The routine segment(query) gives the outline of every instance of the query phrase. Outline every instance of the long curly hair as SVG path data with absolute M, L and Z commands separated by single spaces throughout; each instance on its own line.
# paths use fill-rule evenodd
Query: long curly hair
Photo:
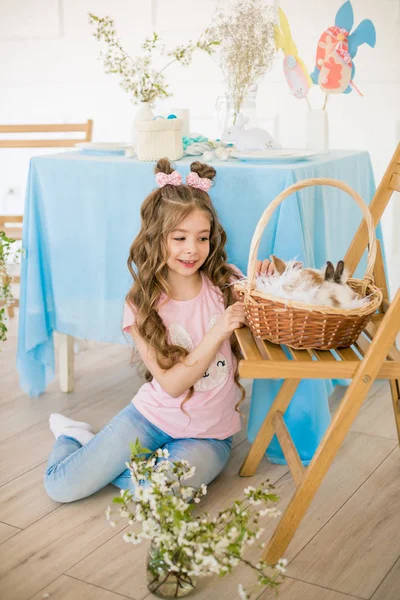
M 146 198 L 141 207 L 141 229 L 131 246 L 127 262 L 128 268 L 133 278 L 133 284 L 126 297 L 126 301 L 135 311 L 135 326 L 139 334 L 155 352 L 158 365 L 163 369 L 168 370 L 178 362 L 182 362 L 189 353 L 187 349 L 169 342 L 167 330 L 157 310 L 162 292 L 170 297 L 170 290 L 167 279 L 168 271 L 167 263 L 168 259 L 167 237 L 194 209 L 199 209 L 207 213 L 210 219 L 210 249 L 208 257 L 200 269 L 221 292 L 224 302 L 225 308 L 235 302 L 231 283 L 238 275 L 227 263 L 227 257 L 225 248 L 227 237 L 207 192 L 184 184 L 176 186 L 168 184 L 153 190 Z M 191 164 L 191 170 L 203 178 L 214 179 L 216 172 L 213 167 L 196 161 Z M 169 160 L 165 158 L 159 160 L 155 168 L 155 173 L 172 174 L 173 169 Z M 233 378 L 241 392 L 241 398 L 235 407 L 238 412 L 245 395 L 244 388 L 240 385 L 237 367 Z M 238 362 L 241 357 L 236 339 L 232 335 L 231 340 L 232 351 Z M 194 390 L 192 385 L 180 408 L 192 397 Z M 152 380 L 151 372 L 146 371 L 145 375 L 148 382 Z

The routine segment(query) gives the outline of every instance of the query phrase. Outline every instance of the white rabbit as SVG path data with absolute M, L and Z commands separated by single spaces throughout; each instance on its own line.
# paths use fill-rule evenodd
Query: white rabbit
M 219 350 L 210 365 L 203 375 L 202 378 L 197 381 L 194 386 L 195 391 L 208 391 L 222 384 L 227 379 L 230 367 L 224 355 Z M 194 344 L 189 334 L 184 327 L 178 324 L 171 324 L 169 327 L 169 334 L 172 343 L 183 347 L 190 352 L 194 350 Z M 212 316 L 208 325 L 208 330 L 212 328 L 221 315 L 219 313 Z
M 320 306 L 330 306 L 338 308 L 351 309 L 363 306 L 367 300 L 357 295 L 347 283 L 348 277 L 343 261 L 339 261 L 335 269 L 332 263 L 328 261 L 326 266 L 320 270 L 302 267 L 301 263 L 291 261 L 287 264 L 282 260 L 272 255 L 271 260 L 275 269 L 274 275 L 257 277 L 256 287 L 262 291 L 281 297 Z
M 238 151 L 243 152 L 247 150 L 265 150 L 277 147 L 271 135 L 263 129 L 257 128 L 243 129 L 250 119 L 239 113 L 236 119 L 236 123 L 226 128 L 223 133 L 222 139 L 226 142 L 234 142 Z
M 260 128 L 253 128 L 245 130 L 236 125 L 232 125 L 225 130 L 223 134 L 223 140 L 227 142 L 234 142 L 238 151 L 243 152 L 247 150 L 264 150 L 274 148 L 275 144 L 271 135 L 266 131 Z

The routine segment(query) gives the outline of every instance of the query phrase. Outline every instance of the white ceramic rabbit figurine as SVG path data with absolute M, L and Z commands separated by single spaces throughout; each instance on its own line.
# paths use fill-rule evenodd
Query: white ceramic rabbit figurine
M 223 134 L 223 140 L 226 142 L 234 142 L 238 151 L 243 152 L 249 150 L 263 150 L 276 147 L 275 143 L 271 135 L 266 131 L 260 128 L 256 128 L 244 129 L 244 125 L 248 122 L 248 118 L 244 117 L 239 114 L 237 118 L 236 123 L 226 128 Z

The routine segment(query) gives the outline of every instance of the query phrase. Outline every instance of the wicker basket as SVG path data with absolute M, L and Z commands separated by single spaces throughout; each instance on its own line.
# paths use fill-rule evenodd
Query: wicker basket
M 138 159 L 142 161 L 151 161 L 166 157 L 172 160 L 179 160 L 183 155 L 182 133 L 183 119 L 158 119 L 151 121 L 142 121 L 137 124 L 138 135 L 136 149 Z
M 291 186 L 278 195 L 261 216 L 253 236 L 250 248 L 247 282 L 239 282 L 234 286 L 244 302 L 246 316 L 250 329 L 256 337 L 268 340 L 276 344 L 283 344 L 295 349 L 320 349 L 324 350 L 347 347 L 355 342 L 382 302 L 382 291 L 374 285 L 372 275 L 377 251 L 374 225 L 370 211 L 359 195 L 348 184 L 329 178 L 316 178 L 301 181 Z M 338 188 L 348 193 L 360 207 L 367 225 L 369 238 L 368 260 L 364 279 L 349 279 L 348 284 L 362 297 L 369 296 L 370 301 L 360 308 L 349 310 L 324 306 L 317 306 L 276 297 L 255 289 L 256 261 L 258 248 L 264 229 L 275 210 L 285 198 L 294 192 L 315 185 L 326 185 Z

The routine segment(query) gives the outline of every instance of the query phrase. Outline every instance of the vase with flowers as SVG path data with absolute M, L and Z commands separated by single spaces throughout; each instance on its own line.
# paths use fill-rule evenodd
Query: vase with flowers
M 186 480 L 193 476 L 195 469 L 185 460 L 170 462 L 167 449 L 159 449 L 153 452 L 141 446 L 138 439 L 131 447 L 131 460 L 129 464 L 134 491 L 121 490 L 121 495 L 113 499 L 120 511 L 114 511 L 109 507 L 106 512 L 107 518 L 115 528 L 117 518 L 127 519 L 130 526 L 140 525 L 125 532 L 123 538 L 128 543 L 139 544 L 146 540 L 151 542 L 147 563 L 147 580 L 149 589 L 154 595 L 164 598 L 179 598 L 187 595 L 195 590 L 198 577 L 215 575 L 224 576 L 241 564 L 251 567 L 258 576 L 258 584 L 266 588 L 278 588 L 287 562 L 282 560 L 271 567 L 261 560 L 255 564 L 243 557 L 246 546 L 253 544 L 262 535 L 263 529 L 257 525 L 262 516 L 276 517 L 281 513 L 272 505 L 278 499 L 266 481 L 256 489 L 250 486 L 244 490 L 245 499 L 234 501 L 231 506 L 219 512 L 215 518 L 206 513 L 193 514 L 196 505 L 207 492 L 207 488 L 204 484 L 198 489 L 185 484 Z M 242 599 L 250 598 L 254 589 L 245 589 L 240 585 L 238 591 Z M 259 594 L 261 588 L 255 586 Z
M 165 70 L 177 61 L 184 66 L 188 66 L 191 62 L 193 54 L 196 50 L 202 50 L 211 55 L 220 42 L 212 37 L 210 29 L 205 30 L 196 42 L 190 41 L 186 44 L 178 46 L 170 50 L 164 50 L 161 39 L 156 32 L 145 39 L 141 46 L 142 51 L 140 55 L 132 57 L 126 52 L 117 36 L 114 20 L 109 17 L 99 17 L 89 12 L 89 23 L 95 26 L 94 37 L 99 41 L 105 44 L 107 49 L 100 53 L 104 63 L 105 72 L 118 75 L 120 79 L 120 85 L 131 97 L 132 103 L 139 104 L 134 123 L 154 118 L 152 110 L 156 100 L 167 98 L 171 96 L 165 77 Z M 166 64 L 160 69 L 156 69 L 153 65 L 153 56 L 157 51 L 167 57 Z
M 255 97 L 257 90 L 257 83 L 271 70 L 276 53 L 274 35 L 276 20 L 276 14 L 274 8 L 265 4 L 264 0 L 236 0 L 217 9 L 213 20 L 214 24 L 210 29 L 210 35 L 220 41 L 215 57 L 223 73 L 228 90 L 225 101 L 219 101 L 217 111 L 225 110 L 225 114 L 222 118 L 225 128 L 235 123 L 239 114 L 244 112 L 244 116 L 252 126 L 257 124 L 254 122 L 255 106 Z M 250 114 L 246 113 L 246 103 Z

